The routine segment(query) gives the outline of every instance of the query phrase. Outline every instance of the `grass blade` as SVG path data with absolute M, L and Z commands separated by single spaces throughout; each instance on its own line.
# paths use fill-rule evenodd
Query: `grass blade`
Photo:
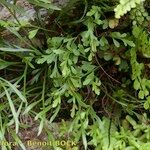
M 0 77 L 0 81 L 1 80 L 8 84 L 10 88 L 12 88 L 14 91 L 23 102 L 27 103 L 27 100 L 26 99 L 22 94 L 13 84 L 6 80 Z
M 1 84 L 5 91 L 9 104 L 10 107 L 12 112 L 13 117 L 15 121 L 16 133 L 18 133 L 19 129 L 19 124 L 18 115 L 15 109 L 15 107 L 11 98 L 6 88 L 1 81 Z

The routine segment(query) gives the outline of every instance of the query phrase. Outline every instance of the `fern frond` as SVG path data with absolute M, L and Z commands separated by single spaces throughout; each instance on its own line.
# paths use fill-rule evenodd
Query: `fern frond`
M 114 10 L 115 12 L 115 17 L 118 18 L 119 18 L 125 14 L 133 8 L 134 8 L 139 4 L 145 1 L 146 0 L 120 0 L 120 2 Z

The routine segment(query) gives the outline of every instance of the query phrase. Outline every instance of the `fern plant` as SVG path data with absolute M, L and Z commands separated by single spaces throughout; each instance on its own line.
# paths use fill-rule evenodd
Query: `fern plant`
M 119 4 L 118 4 L 114 10 L 115 12 L 115 17 L 118 18 L 119 18 L 128 12 L 133 8 L 134 8 L 139 4 L 143 3 L 145 0 L 120 0 Z
M 140 52 L 144 57 L 149 58 L 149 38 L 147 33 L 140 28 L 136 26 L 133 30 L 133 35 L 135 36 L 136 40 L 137 43 L 135 48 L 131 50 L 131 56 L 132 74 L 132 80 L 134 80 L 134 89 L 138 90 L 138 97 L 141 99 L 146 99 L 144 106 L 147 110 L 149 107 L 149 100 L 150 80 L 147 75 L 145 78 L 143 75 L 144 69 L 145 71 L 144 63 L 138 63 L 137 60 L 137 54 Z
M 10 140 L 4 135 L 8 130 L 12 135 L 13 139 L 17 141 L 22 149 L 26 149 L 24 145 L 17 134 L 20 127 L 24 128 L 29 125 L 21 121 L 21 117 L 31 116 L 32 121 L 38 122 L 38 136 L 46 131 L 50 140 L 55 141 L 58 137 L 54 135 L 49 128 L 54 122 L 60 127 L 58 131 L 60 141 L 61 140 L 71 139 L 79 145 L 67 147 L 53 145 L 51 149 L 72 149 L 76 150 L 83 149 L 107 150 L 120 149 L 142 149 L 146 150 L 150 143 L 149 132 L 150 128 L 147 126 L 149 119 L 144 112 L 150 108 L 150 82 L 148 68 L 148 60 L 150 56 L 149 48 L 150 44 L 149 35 L 145 26 L 141 23 L 137 22 L 138 27 L 133 24 L 136 19 L 129 16 L 122 16 L 133 8 L 143 8 L 145 14 L 146 10 L 143 4 L 144 1 L 138 0 L 121 0 L 115 10 L 116 18 L 114 18 L 114 1 L 102 0 L 104 1 L 87 1 L 76 4 L 71 0 L 72 8 L 67 9 L 69 12 L 62 13 L 66 10 L 55 12 L 60 9 L 47 0 L 28 0 L 37 13 L 33 22 L 25 22 L 18 20 L 15 16 L 16 3 L 10 4 L 3 1 L 3 5 L 9 8 L 16 20 L 1 20 L 0 22 L 2 33 L 0 41 L 0 72 L 2 76 L 0 79 L 0 88 L 1 92 L 0 97 L 2 101 L 0 109 L 2 112 L 0 116 L 1 126 L 0 136 L 2 140 Z M 6 31 L 14 35 L 18 42 L 11 43 L 5 36 Z M 43 21 L 43 19 L 39 12 L 41 8 L 46 9 L 47 16 L 47 20 Z M 16 128 L 16 134 L 11 130 L 12 124 Z M 146 22 L 149 15 L 147 10 L 147 16 L 143 17 Z M 3 146 L 2 149 L 7 149 L 7 146 Z M 75 17 L 79 20 L 74 21 Z

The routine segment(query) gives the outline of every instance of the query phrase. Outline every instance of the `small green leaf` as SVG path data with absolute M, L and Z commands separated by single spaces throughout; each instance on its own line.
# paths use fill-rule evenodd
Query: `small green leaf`
M 51 64 L 54 60 L 55 62 L 56 56 L 55 58 L 56 54 L 52 53 L 53 54 L 46 55 L 42 55 L 42 58 L 37 59 L 37 63 L 40 64 L 44 64 L 42 63 L 47 62 L 47 64 Z
M 94 94 L 100 95 L 100 90 L 99 86 L 101 85 L 101 81 L 98 82 L 97 80 L 97 82 L 93 82 L 92 85 L 92 90 L 96 93 Z
M 135 47 L 135 44 L 133 43 L 134 42 L 126 39 L 122 39 L 122 41 L 123 41 L 125 46 L 130 45 L 128 46 Z
M 52 122 L 56 117 L 60 109 L 60 104 L 58 107 L 57 105 L 57 109 L 56 107 L 54 113 L 50 119 L 49 123 L 53 123 Z
M 77 108 L 77 107 L 74 103 L 73 106 L 71 110 L 71 117 L 73 118 L 75 115 L 75 111 Z
M 108 41 L 107 40 L 103 35 L 100 40 L 100 44 L 102 47 L 108 44 Z
M 144 99 L 144 95 L 145 97 L 144 92 L 145 91 L 140 90 L 138 94 L 138 96 L 140 99 Z
M 54 108 L 58 106 L 61 102 L 61 97 L 59 95 L 53 102 L 52 108 L 53 107 Z
M 79 80 L 74 78 L 69 79 L 71 80 L 73 85 L 75 86 L 73 87 L 78 87 L 76 88 L 80 87 Z
M 141 33 L 141 31 L 139 27 L 135 26 L 133 29 L 132 33 L 137 39 Z
M 113 61 L 114 60 L 116 65 L 120 65 L 121 61 L 121 58 L 117 55 L 113 57 Z
M 59 55 L 64 53 L 64 51 L 60 49 L 56 49 L 52 51 L 54 52 L 54 53 Z
M 147 96 L 149 95 L 149 92 L 145 87 L 144 91 L 144 95 Z
M 116 47 L 120 47 L 120 43 L 116 40 L 113 38 L 113 41 Z
M 113 57 L 114 56 L 110 53 L 105 53 L 104 55 L 104 59 L 107 61 L 111 60 Z
M 144 107 L 147 111 L 149 109 L 150 105 L 148 101 L 147 100 L 144 104 Z
M 41 133 L 44 126 L 44 124 L 45 116 L 42 116 L 41 119 L 39 127 L 37 136 L 39 136 Z
M 30 31 L 28 36 L 30 40 L 31 39 L 34 38 L 36 35 L 39 29 L 35 29 L 35 30 Z
M 85 150 L 87 149 L 87 141 L 86 136 L 83 130 L 82 133 L 82 137 L 83 143 Z
M 86 78 L 83 83 L 83 85 L 87 85 L 91 83 L 90 82 L 94 79 L 94 73 L 93 72 L 89 74 Z
M 138 80 L 137 79 L 135 80 L 133 85 L 135 90 L 139 90 L 140 88 L 140 84 Z
M 112 30 L 113 29 L 117 26 L 118 26 L 119 20 L 117 19 L 112 19 L 110 20 L 109 21 L 109 26 Z

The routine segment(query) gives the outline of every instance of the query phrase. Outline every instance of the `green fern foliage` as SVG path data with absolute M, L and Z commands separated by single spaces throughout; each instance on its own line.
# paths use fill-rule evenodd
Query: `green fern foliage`
M 139 55 L 148 59 L 150 58 L 150 49 L 149 51 L 150 44 L 150 40 L 148 34 L 148 33 L 141 28 L 136 26 L 133 29 L 133 34 L 135 38 L 136 47 L 131 49 L 130 54 L 131 54 L 131 58 L 132 74 L 132 80 L 134 80 L 134 89 L 138 91 L 138 98 L 140 99 L 144 99 L 146 100 L 144 104 L 144 108 L 147 109 L 148 109 L 150 105 L 149 106 L 150 97 L 149 99 L 150 89 L 150 81 L 149 76 L 143 76 L 144 72 L 146 72 L 145 65 L 143 62 L 139 63 L 138 60 L 137 55 Z
M 17 15 L 21 13 L 24 16 L 22 9 L 15 9 L 21 0 L 7 1 L 1 0 L 3 5 L 10 11 L 11 19 L 0 19 L 0 100 L 0 140 L 17 141 L 21 147 L 14 148 L 26 150 L 23 144 L 17 135 L 21 131 L 28 131 L 28 125 L 31 130 L 33 125 L 39 126 L 37 130 L 37 135 L 48 133 L 48 140 L 52 142 L 58 140 L 62 141 L 71 140 L 78 144 L 70 146 L 53 145 L 47 149 L 62 150 L 86 150 L 90 149 L 95 150 L 150 150 L 150 128 L 148 125 L 150 121 L 149 113 L 150 107 L 150 39 L 149 33 L 150 29 L 149 21 L 150 15 L 149 7 L 146 0 L 97 0 L 93 1 L 85 0 L 54 0 L 51 2 L 48 0 L 27 0 L 29 5 L 36 12 L 33 20 L 28 21 L 20 20 Z M 17 133 L 6 134 L 15 128 Z M 60 2 L 66 2 L 63 7 Z M 5 146 L 1 145 L 2 149 L 6 150 Z M 114 10 L 117 1 L 119 3 Z
M 150 44 L 150 38 L 148 32 L 139 27 L 135 26 L 133 30 L 133 34 L 136 40 L 137 47 L 139 52 L 141 52 L 144 57 L 146 58 L 150 58 L 150 48 L 149 50 Z
M 115 12 L 115 17 L 118 18 L 119 18 L 131 10 L 131 9 L 136 7 L 137 5 L 138 4 L 139 4 L 145 1 L 146 0 L 120 0 L 120 2 L 114 10 Z

